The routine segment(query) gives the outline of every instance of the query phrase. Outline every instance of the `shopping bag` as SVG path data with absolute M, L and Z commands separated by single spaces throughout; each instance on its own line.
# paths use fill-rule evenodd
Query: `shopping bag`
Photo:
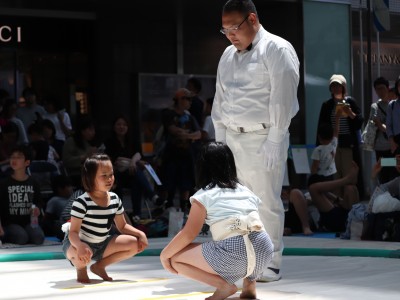
M 363 143 L 363 150 L 368 151 L 374 151 L 374 150 L 376 135 L 378 129 L 374 122 L 371 120 L 369 120 L 366 125 L 364 130 L 361 136 Z
M 174 209 L 171 209 L 169 213 L 168 233 L 168 237 L 173 237 L 182 229 L 184 218 L 184 212 L 182 211 L 178 211 Z

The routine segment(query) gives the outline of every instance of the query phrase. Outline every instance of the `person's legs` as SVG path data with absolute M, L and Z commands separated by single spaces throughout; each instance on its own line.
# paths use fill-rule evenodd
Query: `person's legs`
M 331 210 L 334 206 L 332 202 L 326 194 L 335 190 L 340 189 L 348 185 L 355 185 L 357 181 L 358 171 L 358 167 L 353 161 L 349 172 L 345 177 L 330 181 L 322 182 L 315 183 L 309 186 L 309 190 L 311 197 L 312 201 L 316 206 L 320 212 L 327 212 Z
M 87 266 L 90 262 L 90 260 L 86 261 L 81 261 L 83 260 L 78 259 L 77 253 L 77 249 L 71 245 L 67 237 L 63 242 L 63 250 L 66 257 L 73 265 L 76 269 L 77 273 L 77 281 L 81 283 L 90 283 L 90 280 L 87 273 Z M 85 248 L 92 253 L 92 251 L 89 246 L 85 243 L 84 244 Z
M 171 265 L 179 274 L 217 288 L 212 297 L 205 298 L 209 300 L 222 300 L 236 293 L 237 288 L 234 284 L 230 284 L 226 281 L 214 271 L 205 259 L 202 253 L 202 245 L 197 243 L 192 243 L 179 252 L 171 258 Z
M 302 192 L 298 189 L 292 189 L 289 196 L 289 200 L 293 205 L 302 225 L 302 229 L 304 234 L 307 235 L 312 235 L 313 233 L 310 228 L 307 204 L 307 202 Z
M 4 236 L 3 241 L 9 243 L 17 244 L 20 245 L 24 245 L 28 243 L 29 242 L 29 238 L 28 234 L 22 226 L 15 224 L 10 224 L 6 226 L 4 226 Z
M 29 225 L 28 224 L 25 228 L 25 230 L 27 233 L 29 238 L 29 242 L 34 244 L 37 245 L 42 245 L 44 241 L 45 237 L 45 235 L 41 227 L 39 226 L 35 228 L 33 228 Z
M 112 281 L 112 278 L 107 275 L 105 268 L 109 265 L 129 258 L 137 254 L 138 249 L 137 238 L 129 235 L 119 235 L 113 237 L 108 244 L 103 254 L 102 259 L 91 265 L 90 270 L 97 275 L 103 279 L 107 281 Z
M 167 192 L 167 207 L 173 207 L 174 205 L 174 199 L 176 190 L 177 182 L 177 165 L 180 161 L 172 161 L 169 159 L 164 161 L 163 160 L 164 172 L 163 170 L 164 177 L 162 183 L 163 181 L 163 186 L 164 188 Z
M 148 199 L 152 199 L 155 194 L 155 192 L 148 179 L 143 171 L 138 165 L 137 170 L 134 176 L 143 193 L 144 197 L 145 197 Z
M 360 201 L 359 193 L 356 185 L 346 185 L 344 188 L 344 195 L 343 202 L 340 203 L 340 206 L 348 210 L 351 210 L 352 206 Z
M 261 220 L 274 245 L 274 256 L 268 267 L 264 272 L 264 276 L 257 281 L 272 281 L 280 279 L 280 268 L 282 259 L 283 245 L 284 215 L 284 208 L 280 197 L 287 155 L 287 149 L 289 145 L 289 133 L 285 138 L 284 154 L 282 152 L 282 158 L 279 165 L 273 171 L 268 171 L 264 166 L 264 155 L 260 150 L 267 137 L 268 129 L 250 133 L 240 134 L 228 130 L 226 138 L 227 143 L 234 155 L 239 180 L 250 189 L 262 200 L 259 207 L 259 212 Z

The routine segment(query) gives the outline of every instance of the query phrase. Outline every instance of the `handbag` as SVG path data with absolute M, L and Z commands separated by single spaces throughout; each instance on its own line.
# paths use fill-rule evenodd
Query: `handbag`
M 365 127 L 363 132 L 361 136 L 363 142 L 363 146 L 362 146 L 365 151 L 374 151 L 375 141 L 378 128 L 375 124 L 373 120 L 368 120 L 367 124 Z

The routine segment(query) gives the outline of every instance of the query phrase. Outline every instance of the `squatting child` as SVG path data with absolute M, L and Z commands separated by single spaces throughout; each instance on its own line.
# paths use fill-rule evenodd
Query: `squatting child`
M 109 157 L 105 154 L 95 154 L 86 159 L 82 167 L 82 184 L 86 193 L 81 195 L 72 203 L 71 216 L 69 231 L 63 242 L 63 250 L 66 257 L 75 267 L 77 271 L 77 281 L 83 283 L 90 283 L 87 271 L 87 267 L 92 260 L 97 261 L 89 267 L 91 271 L 106 281 L 113 281 L 108 275 L 105 268 L 110 265 L 129 258 L 144 250 L 148 245 L 148 241 L 145 233 L 128 224 L 124 216 L 124 210 L 121 199 L 114 193 L 110 191 L 114 183 L 114 178 L 113 167 Z M 110 231 L 114 222 L 120 234 L 112 234 Z
M 236 293 L 238 289 L 235 282 L 243 278 L 243 287 L 240 298 L 256 299 L 256 279 L 260 277 L 267 263 L 271 261 L 273 252 L 273 245 L 260 220 L 258 212 L 258 205 L 262 201 L 247 188 L 239 183 L 233 154 L 227 145 L 219 142 L 212 142 L 203 146 L 198 158 L 197 177 L 199 190 L 190 198 L 191 207 L 187 221 L 184 227 L 163 250 L 160 256 L 161 262 L 164 268 L 172 273 L 182 275 L 217 288 L 214 294 L 206 299 L 213 300 L 224 299 Z M 192 243 L 202 228 L 204 222 L 209 225 L 213 240 L 205 243 Z

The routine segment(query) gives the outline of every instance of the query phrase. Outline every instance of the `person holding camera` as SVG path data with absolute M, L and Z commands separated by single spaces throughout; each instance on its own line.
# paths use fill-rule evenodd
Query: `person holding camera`
M 341 112 L 340 124 L 339 125 L 338 144 L 335 157 L 335 161 L 337 172 L 335 178 L 342 178 L 348 174 L 352 165 L 352 161 L 355 161 L 360 168 L 361 162 L 359 147 L 360 143 L 361 128 L 364 120 L 361 111 L 353 97 L 347 95 L 347 82 L 344 76 L 340 74 L 333 74 L 329 81 L 329 90 L 331 94 L 331 98 L 323 103 L 320 110 L 318 125 L 318 129 L 322 123 L 328 122 L 334 129 L 336 120 L 336 113 Z M 363 194 L 362 172 L 359 172 L 358 181 L 358 189 L 361 197 Z M 343 196 L 343 191 L 339 191 L 339 196 Z M 317 137 L 316 146 L 320 144 Z

